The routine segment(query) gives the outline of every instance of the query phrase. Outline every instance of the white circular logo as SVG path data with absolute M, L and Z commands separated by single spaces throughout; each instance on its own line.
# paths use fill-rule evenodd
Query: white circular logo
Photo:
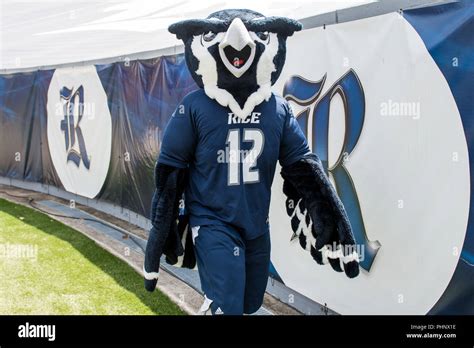
M 111 153 L 112 123 L 106 95 L 94 66 L 56 69 L 49 86 L 47 108 L 48 117 L 47 124 L 47 130 L 49 150 L 55 169 L 65 189 L 70 192 L 93 199 L 100 191 L 106 178 L 109 166 Z
M 337 188 L 347 188 L 339 191 L 349 213 L 358 244 L 365 244 L 364 267 L 357 278 L 351 279 L 327 266 L 319 266 L 296 240 L 290 242 L 292 228 L 285 207 L 281 175 L 275 175 L 270 213 L 272 225 L 272 263 L 287 286 L 342 314 L 426 314 L 439 300 L 452 277 L 460 256 L 466 232 L 469 208 L 470 183 L 468 151 L 460 115 L 448 84 L 417 33 L 402 16 L 393 13 L 386 15 L 300 32 L 288 41 L 287 63 L 275 89 L 280 93 L 289 81 L 299 80 L 298 88 L 293 88 L 293 92 L 301 96 L 290 101 L 298 117 L 307 117 L 304 126 L 313 152 L 327 153 L 328 170 Z M 359 113 L 363 118 L 354 121 Z M 306 102 L 314 94 L 314 101 Z

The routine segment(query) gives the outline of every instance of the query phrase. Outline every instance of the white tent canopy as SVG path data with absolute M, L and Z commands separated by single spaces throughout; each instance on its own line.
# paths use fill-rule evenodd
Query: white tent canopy
M 289 0 L 269 1 L 241 0 L 237 5 L 231 1 L 203 0 L 199 1 L 159 0 L 104 0 L 100 1 L 86 0 L 38 0 L 34 1 L 16 0 L 1 0 L 0 5 L 0 70 L 17 70 L 104 59 L 114 57 L 122 57 L 143 52 L 160 51 L 172 53 L 175 47 L 181 47 L 181 42 L 175 39 L 167 30 L 168 25 L 179 20 L 191 18 L 204 18 L 212 12 L 227 8 L 250 8 L 266 15 L 286 16 L 297 19 L 307 18 L 316 15 L 371 2 L 376 0 Z

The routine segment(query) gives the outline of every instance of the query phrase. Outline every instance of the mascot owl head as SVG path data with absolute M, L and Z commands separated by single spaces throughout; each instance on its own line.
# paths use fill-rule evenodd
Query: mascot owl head
M 186 63 L 195 81 L 199 87 L 204 88 L 206 95 L 223 106 L 229 107 L 234 114 L 242 118 L 246 118 L 258 104 L 271 97 L 271 87 L 277 80 L 281 72 L 285 61 L 286 51 L 286 39 L 296 31 L 301 30 L 302 26 L 299 22 L 285 17 L 267 17 L 257 12 L 244 9 L 229 9 L 212 13 L 205 19 L 195 19 L 185 20 L 171 25 L 168 30 L 184 42 Z

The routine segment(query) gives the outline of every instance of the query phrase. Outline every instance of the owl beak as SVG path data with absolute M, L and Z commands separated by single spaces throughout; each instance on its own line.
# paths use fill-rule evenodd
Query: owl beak
M 240 18 L 235 18 L 232 22 L 219 46 L 219 51 L 221 59 L 225 66 L 235 77 L 240 78 L 249 68 L 252 64 L 255 57 L 256 46 L 243 22 Z

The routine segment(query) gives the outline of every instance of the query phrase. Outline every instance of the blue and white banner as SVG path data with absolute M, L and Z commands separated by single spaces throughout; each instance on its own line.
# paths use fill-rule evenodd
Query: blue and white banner
M 343 314 L 389 314 L 474 313 L 473 232 L 469 224 L 472 180 L 470 172 L 473 151 L 472 134 L 473 104 L 468 94 L 473 82 L 473 5 L 467 2 L 399 13 L 395 13 L 303 31 L 289 40 L 287 63 L 275 88 L 290 101 L 314 152 L 321 158 L 348 212 L 357 242 L 361 247 L 363 273 L 352 281 L 328 268 L 316 267 L 311 257 L 300 248 L 297 239 L 290 243 L 290 222 L 283 206 L 282 181 L 278 175 L 275 179 L 271 214 L 274 267 L 287 286 Z
M 350 279 L 316 263 L 292 238 L 290 219 L 286 213 L 280 175 L 275 176 L 270 214 L 272 247 L 272 274 L 290 288 L 342 314 L 474 314 L 474 214 L 471 208 L 473 179 L 470 169 L 474 161 L 474 120 L 472 94 L 474 75 L 474 2 L 462 1 L 454 3 L 389 14 L 302 31 L 289 38 L 287 63 L 274 89 L 289 101 L 314 153 L 321 158 L 348 212 L 360 250 L 362 271 L 358 278 Z M 183 96 L 196 88 L 186 68 L 183 55 L 155 59 L 4 75 L 0 75 L 0 176 L 50 184 L 85 197 L 106 200 L 147 216 L 153 190 L 153 167 L 159 151 L 162 133 L 172 112 Z

